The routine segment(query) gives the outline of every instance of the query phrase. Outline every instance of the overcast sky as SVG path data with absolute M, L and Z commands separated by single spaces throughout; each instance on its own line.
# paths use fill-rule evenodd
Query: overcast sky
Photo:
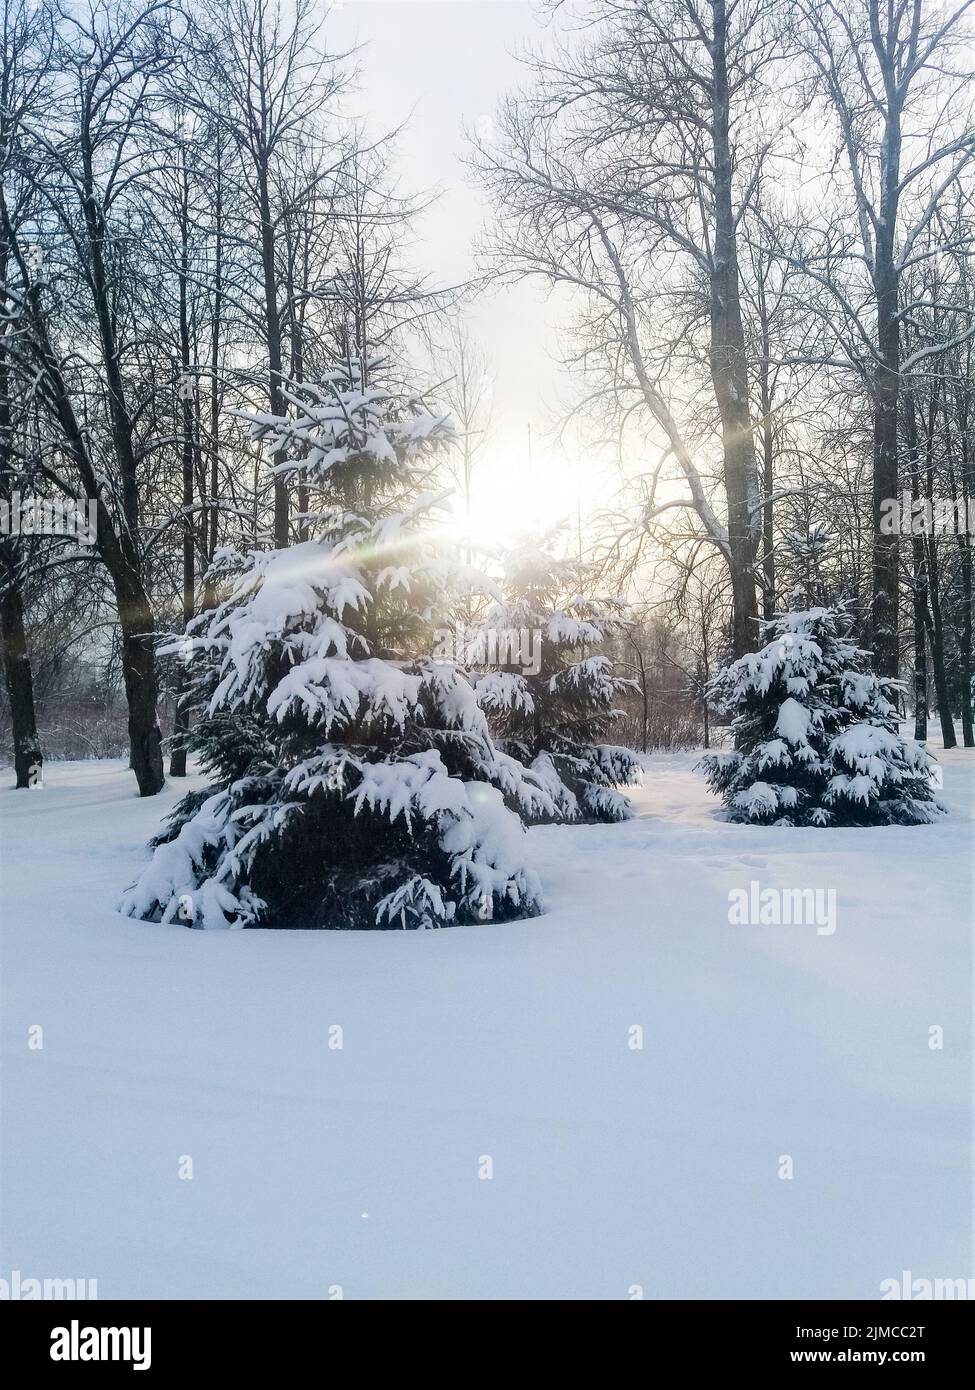
M 405 190 L 443 189 L 438 205 L 423 218 L 417 256 L 436 281 L 444 284 L 467 278 L 473 269 L 472 246 L 488 212 L 461 163 L 466 146 L 463 127 L 484 129 L 504 92 L 518 82 L 522 72 L 514 54 L 528 43 L 545 42 L 545 29 L 531 5 L 520 0 L 342 0 L 327 23 L 331 47 L 363 43 L 361 91 L 354 104 L 363 111 L 373 133 L 407 121 L 399 162 Z M 488 292 L 471 311 L 471 327 L 490 360 L 494 377 L 494 430 L 475 496 L 488 530 L 499 530 L 505 510 L 533 511 L 546 523 L 558 515 L 575 514 L 578 492 L 592 489 L 579 461 L 563 456 L 547 435 L 569 390 L 557 362 L 556 309 L 537 288 L 526 286 Z M 527 469 L 528 423 L 533 427 L 533 464 L 531 481 Z

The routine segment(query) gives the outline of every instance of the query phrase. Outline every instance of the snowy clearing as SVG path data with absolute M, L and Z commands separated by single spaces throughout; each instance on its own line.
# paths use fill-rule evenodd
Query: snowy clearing
M 690 754 L 653 757 L 633 822 L 615 826 L 538 828 L 529 832 L 530 858 L 544 884 L 548 913 L 540 919 L 427 933 L 203 932 L 124 919 L 113 910 L 178 788 L 141 802 L 122 763 L 49 764 L 44 790 L 2 793 L 3 1206 L 0 1275 L 97 1278 L 99 1297 L 236 1298 L 348 1298 L 629 1298 L 637 1285 L 646 1297 L 878 1298 L 884 1278 L 970 1276 L 973 1233 L 957 1216 L 970 1207 L 972 1167 L 970 1097 L 973 755 L 960 749 L 944 756 L 946 821 L 930 827 L 836 830 L 766 829 L 720 823 Z M 728 925 L 728 894 L 756 880 L 764 887 L 836 889 L 836 927 Z M 43 1049 L 28 1047 L 31 1026 L 43 1026 Z M 779 1178 L 781 1155 L 793 1157 L 794 1178 Z M 932 1026 L 944 1028 L 943 1050 L 928 1047 Z M 343 1029 L 342 1050 L 328 1046 L 333 1025 Z M 185 1155 L 193 1159 L 192 1181 L 178 1176 Z

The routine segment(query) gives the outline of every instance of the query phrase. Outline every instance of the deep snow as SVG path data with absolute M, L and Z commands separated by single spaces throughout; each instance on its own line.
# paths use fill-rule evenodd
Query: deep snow
M 179 787 L 142 802 L 120 762 L 50 765 L 43 790 L 0 793 L 3 1047 L 0 1276 L 97 1278 L 99 1297 L 327 1297 L 339 1285 L 345 1297 L 626 1298 L 640 1285 L 644 1297 L 878 1297 L 884 1278 L 971 1276 L 971 943 L 975 753 L 945 755 L 946 821 L 930 827 L 796 831 L 724 824 L 689 755 L 653 757 L 634 821 L 617 826 L 537 828 L 528 834 L 549 907 L 542 919 L 424 933 L 204 932 L 127 920 L 113 910 Z M 836 888 L 837 931 L 821 936 L 814 926 L 730 926 L 727 894 L 755 880 L 763 887 Z M 43 1050 L 28 1048 L 29 1028 L 43 1026 Z M 931 1026 L 944 1028 L 944 1050 L 929 1048 Z M 794 1178 L 779 1178 L 780 1155 L 793 1157 Z M 328 1047 L 333 1024 L 344 1030 L 342 1050 Z M 183 1155 L 193 1158 L 192 1180 L 177 1176 Z M 643 1050 L 629 1046 L 634 1024 L 644 1030 Z

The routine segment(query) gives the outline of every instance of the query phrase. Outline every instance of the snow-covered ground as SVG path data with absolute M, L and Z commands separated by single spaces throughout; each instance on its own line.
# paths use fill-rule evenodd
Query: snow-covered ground
M 653 757 L 634 821 L 620 826 L 534 829 L 530 844 L 547 893 L 548 915 L 536 920 L 428 933 L 201 932 L 122 919 L 113 909 L 177 789 L 142 802 L 121 763 L 52 764 L 44 790 L 0 793 L 3 1047 L 0 1276 L 97 1278 L 98 1297 L 304 1297 L 529 1298 L 709 1297 L 879 1297 L 884 1278 L 971 1276 L 971 1077 L 974 754 L 945 755 L 946 821 L 933 827 L 804 831 L 723 825 L 689 755 Z M 729 890 L 764 887 L 836 889 L 835 929 L 729 924 Z

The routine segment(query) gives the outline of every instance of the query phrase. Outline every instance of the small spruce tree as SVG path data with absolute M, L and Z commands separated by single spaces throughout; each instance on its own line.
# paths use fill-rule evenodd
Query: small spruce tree
M 640 781 L 643 770 L 632 751 L 600 741 L 618 716 L 612 702 L 631 682 L 614 676 L 610 659 L 597 650 L 623 613 L 621 603 L 584 597 L 578 591 L 585 576 L 584 566 L 554 558 L 542 548 L 527 544 L 505 555 L 502 600 L 490 610 L 468 648 L 468 660 L 481 671 L 474 680 L 478 701 L 490 717 L 502 749 L 523 764 L 550 795 L 552 808 L 539 804 L 533 820 L 618 822 L 632 815 L 629 800 L 617 788 Z
M 452 427 L 416 400 L 390 393 L 353 363 L 344 364 L 319 386 L 294 389 L 289 417 L 251 416 L 254 432 L 313 488 L 320 510 L 306 520 L 311 537 L 287 549 L 220 556 L 218 577 L 227 596 L 195 621 L 177 645 L 190 655 L 198 713 L 189 742 L 212 784 L 181 802 L 155 847 L 152 860 L 123 899 L 122 910 L 135 917 L 213 927 L 417 928 L 535 915 L 542 905 L 537 877 L 524 863 L 525 829 L 512 805 L 532 816 L 544 813 L 550 799 L 516 762 L 496 749 L 471 685 L 457 667 L 432 661 L 431 626 L 448 603 L 455 566 L 434 531 L 436 458 Z
M 733 662 L 718 675 L 710 688 L 715 704 L 732 714 L 736 751 L 706 756 L 701 763 L 710 787 L 723 797 L 729 819 L 738 822 L 792 826 L 861 826 L 928 823 L 944 812 L 933 795 L 932 759 L 924 747 L 900 735 L 895 704 L 896 683 L 878 677 L 865 669 L 869 655 L 849 637 L 850 621 L 844 604 L 781 614 L 762 625 L 766 646 Z

